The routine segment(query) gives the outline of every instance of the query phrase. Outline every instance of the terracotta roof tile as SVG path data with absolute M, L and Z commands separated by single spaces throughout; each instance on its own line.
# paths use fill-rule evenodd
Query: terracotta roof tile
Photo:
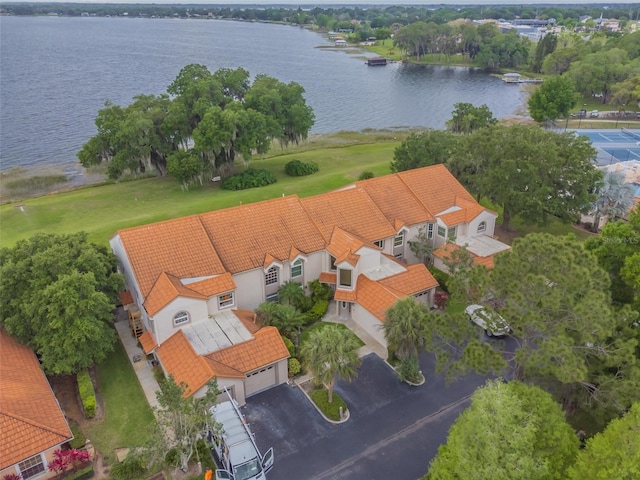
M 370 279 L 364 275 L 358 276 L 357 291 L 357 300 L 360 305 L 379 319 L 383 321 L 387 310 L 398 300 L 405 297 L 398 292 L 394 292 L 380 283 Z
M 356 266 L 360 257 L 360 255 L 355 254 L 350 251 L 345 251 L 340 257 L 336 258 L 335 262 L 336 264 L 337 265 L 343 262 L 346 262 L 353 266 Z
M 324 249 L 325 241 L 315 225 L 306 213 L 297 196 L 288 196 L 265 201 L 211 212 L 201 215 L 202 221 L 223 263 L 231 274 L 262 267 L 267 253 L 280 260 L 288 259 L 292 246 L 307 255 Z
M 346 290 L 336 289 L 335 293 L 334 294 L 334 299 L 338 301 L 348 301 L 353 302 L 357 300 L 358 299 L 356 290 Z
M 322 283 L 331 284 L 336 284 L 337 280 L 337 273 L 333 272 L 321 272 L 319 277 L 319 281 Z
M 453 205 L 456 205 L 456 200 L 460 199 L 475 203 L 475 200 L 447 169 L 443 164 L 430 166 L 406 171 L 396 174 L 422 203 L 428 211 L 435 215 L 440 213 Z
M 0 470 L 10 466 L 47 449 L 66 442 L 72 438 L 72 433 L 35 355 L 31 349 L 19 344 L 0 327 Z
M 354 253 L 364 246 L 369 246 L 372 248 L 379 248 L 371 243 L 353 234 L 346 231 L 339 227 L 335 227 L 332 233 L 330 241 L 326 248 L 327 251 L 332 255 L 337 258 L 341 257 L 350 252 Z
M 259 326 L 256 322 L 256 314 L 254 311 L 239 309 L 234 309 L 233 312 L 236 316 L 253 336 L 260 328 L 260 324 Z
M 434 256 L 443 260 L 448 260 L 451 256 L 452 252 L 456 251 L 461 249 L 461 247 L 453 243 L 446 243 L 433 251 L 433 256 Z M 473 259 L 475 264 L 484 266 L 488 268 L 494 268 L 494 259 L 495 255 L 484 257 L 479 256 L 471 252 L 469 252 Z
M 166 372 L 174 377 L 175 382 L 179 385 L 184 383 L 186 387 L 183 396 L 188 398 L 215 376 L 209 364 L 203 357 L 197 354 L 182 331 L 183 330 L 179 330 L 164 342 L 156 349 L 156 353 Z
M 193 290 L 182 284 L 180 280 L 172 275 L 162 272 L 153 286 L 150 291 L 144 302 L 145 309 L 149 315 L 153 316 L 172 301 L 178 297 L 185 297 L 206 300 L 208 297 Z
M 165 272 L 182 279 L 221 274 L 225 272 L 224 267 L 205 230 L 198 216 L 190 216 L 167 221 L 159 222 L 118 231 L 119 236 L 123 244 L 140 288 L 142 297 L 146 297 L 161 273 Z
M 296 248 L 292 246 L 290 252 L 288 259 L 290 262 L 294 260 L 297 256 L 302 255 L 304 254 L 301 252 Z
M 265 256 L 264 260 L 263 265 L 262 265 L 264 269 L 268 269 L 274 263 L 280 263 L 280 261 L 270 254 L 268 252 Z
M 208 359 L 226 366 L 245 374 L 257 369 L 289 357 L 289 352 L 278 331 L 275 327 L 269 326 L 261 329 L 255 333 L 253 339 L 211 353 L 206 356 Z
M 394 224 L 397 231 L 404 225 L 413 225 L 434 220 L 433 214 L 427 210 L 420 200 L 411 189 L 407 187 L 398 175 L 388 175 L 380 177 L 361 181 L 355 184 L 363 188 L 384 214 L 388 221 Z
M 133 303 L 134 303 L 133 298 L 131 292 L 127 290 L 127 291 L 120 292 L 119 295 L 120 301 L 123 306 L 129 305 Z
M 227 273 L 211 278 L 206 279 L 196 282 L 190 283 L 186 285 L 189 289 L 199 293 L 207 297 L 211 297 L 211 296 L 232 291 L 236 289 L 236 285 L 232 275 Z
M 151 353 L 157 346 L 157 342 L 153 334 L 149 331 L 145 331 L 138 339 L 142 347 L 143 351 L 147 354 Z
M 406 267 L 408 271 L 379 280 L 379 283 L 384 286 L 400 292 L 405 295 L 412 295 L 438 286 L 438 282 L 423 264 L 414 264 Z
M 337 226 L 362 238 L 369 242 L 394 236 L 397 232 L 393 226 L 387 219 L 383 213 L 362 188 L 356 187 L 327 193 L 313 197 L 301 199 L 302 204 L 314 221 L 326 239 L 330 238 L 335 227 Z

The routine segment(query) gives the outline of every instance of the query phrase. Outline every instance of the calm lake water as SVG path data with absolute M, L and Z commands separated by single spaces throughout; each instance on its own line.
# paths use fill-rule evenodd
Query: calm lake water
M 106 100 L 122 105 L 130 104 L 135 94 L 162 94 L 183 66 L 192 63 L 205 64 L 212 72 L 218 69 L 244 67 L 253 76 L 262 72 L 284 82 L 295 81 L 305 88 L 307 102 L 315 111 L 316 121 L 311 133 L 417 126 L 443 128 L 457 102 L 486 103 L 497 118 L 515 115 L 525 102 L 526 95 L 519 87 L 506 85 L 498 79 L 472 69 L 453 67 L 422 67 L 405 64 L 391 64 L 384 67 L 366 67 L 362 53 L 355 54 L 337 49 L 322 35 L 292 26 L 210 20 L 110 18 L 0 17 L 0 168 L 4 170 L 18 166 L 32 168 L 53 165 L 70 173 L 78 169 L 76 153 L 95 132 L 94 118 Z

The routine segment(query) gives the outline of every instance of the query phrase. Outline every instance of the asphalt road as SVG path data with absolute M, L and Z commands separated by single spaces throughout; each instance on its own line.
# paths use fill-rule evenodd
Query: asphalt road
M 427 472 L 429 462 L 436 455 L 438 446 L 445 443 L 449 427 L 469 403 L 469 398 L 475 389 L 485 381 L 484 377 L 470 375 L 450 385 L 445 385 L 444 379 L 434 373 L 432 355 L 424 354 L 421 358 L 421 367 L 427 379 L 424 385 L 415 387 L 399 382 L 389 367 L 374 354 L 364 357 L 357 379 L 351 383 L 339 382 L 336 388 L 349 407 L 351 416 L 346 423 L 335 425 L 327 423 L 314 408 L 298 387 L 283 385 L 250 398 L 243 411 L 255 434 L 257 443 L 262 452 L 273 446 L 275 453 L 275 466 L 268 476 L 269 480 L 345 479 L 354 480 L 416 480 Z

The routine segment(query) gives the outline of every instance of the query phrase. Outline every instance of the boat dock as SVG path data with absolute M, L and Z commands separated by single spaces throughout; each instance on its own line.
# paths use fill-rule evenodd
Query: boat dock
M 516 84 L 532 84 L 543 83 L 543 79 L 529 78 L 523 78 L 520 74 L 516 73 L 507 73 L 503 75 L 502 79 L 505 83 Z
M 382 57 L 373 57 L 366 60 L 366 64 L 369 66 L 382 66 L 387 65 L 388 62 L 386 58 Z

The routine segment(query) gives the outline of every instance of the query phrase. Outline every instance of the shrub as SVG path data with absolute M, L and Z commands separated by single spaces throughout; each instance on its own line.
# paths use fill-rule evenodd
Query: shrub
M 58 449 L 53 452 L 53 458 L 49 463 L 48 467 L 49 471 L 54 472 L 59 474 L 65 472 L 69 469 L 76 471 L 77 469 L 86 467 L 91 461 L 88 451 L 75 449 L 67 450 Z
M 447 293 L 445 291 L 441 290 L 437 290 L 434 297 L 435 304 L 439 309 L 444 310 L 448 301 L 449 297 Z
M 364 180 L 374 178 L 374 176 L 373 172 L 369 171 L 364 171 L 360 173 L 359 180 Z
M 433 266 L 427 266 L 428 269 L 432 274 L 439 284 L 441 289 L 448 293 L 450 293 L 448 289 L 448 284 L 450 280 L 450 275 L 437 268 Z
M 163 368 L 158 365 L 157 365 L 153 367 L 153 372 L 155 380 L 160 384 L 162 382 L 166 380 L 166 377 L 163 370 L 161 369 Z
M 332 420 L 336 421 L 340 420 L 340 408 L 341 406 L 344 413 L 347 409 L 346 403 L 334 390 L 333 394 L 332 403 L 328 403 L 328 391 L 325 389 L 311 391 L 310 397 L 326 417 Z
M 249 168 L 241 173 L 235 174 L 227 178 L 222 182 L 221 187 L 222 189 L 231 190 L 241 190 L 260 187 L 276 183 L 276 179 L 271 172 L 265 169 L 257 169 Z
M 285 173 L 290 176 L 304 176 L 312 174 L 318 172 L 319 168 L 317 164 L 312 162 L 303 162 L 299 160 L 295 159 L 285 164 Z
M 77 378 L 78 388 L 80 397 L 86 417 L 91 418 L 95 417 L 97 403 L 93 383 L 87 370 L 78 373 Z
M 69 443 L 69 445 L 72 449 L 76 449 L 84 447 L 86 443 L 86 438 L 83 433 L 80 429 L 78 424 L 74 423 L 70 423 L 70 428 L 74 437 Z
M 293 357 L 295 354 L 295 347 L 293 343 L 288 337 L 282 336 L 282 338 L 288 350 L 290 355 Z
M 288 361 L 288 373 L 290 377 L 292 377 L 300 373 L 301 369 L 301 365 L 298 359 L 294 358 L 289 358 Z
M 212 455 L 211 451 L 204 439 L 197 440 L 197 449 L 198 457 L 201 463 L 203 470 L 211 469 L 215 473 L 216 467 L 215 462 Z
M 111 467 L 110 474 L 115 480 L 130 480 L 140 476 L 147 470 L 138 456 L 129 455 L 121 462 L 117 462 Z
M 3 476 L 3 480 L 22 480 L 22 476 L 18 474 L 12 473 Z
M 166 453 L 165 458 L 165 463 L 169 466 L 174 467 L 178 465 L 180 465 L 180 459 L 179 454 L 176 448 L 172 448 Z
M 318 280 L 314 280 L 308 283 L 311 293 L 311 297 L 315 303 L 316 302 L 323 300 L 329 301 L 331 297 L 333 292 L 330 286 L 326 284 L 322 283 Z
M 316 302 L 309 312 L 306 313 L 308 324 L 310 324 L 319 320 L 324 316 L 327 311 L 329 303 L 327 300 L 321 300 Z
M 404 361 L 401 361 L 397 371 L 399 376 L 400 380 L 412 383 L 418 383 L 422 380 L 422 376 L 420 372 L 419 367 L 418 359 L 414 357 L 411 357 Z
M 95 474 L 93 466 L 91 465 L 79 470 L 70 476 L 65 476 L 65 480 L 86 480 L 92 478 Z

